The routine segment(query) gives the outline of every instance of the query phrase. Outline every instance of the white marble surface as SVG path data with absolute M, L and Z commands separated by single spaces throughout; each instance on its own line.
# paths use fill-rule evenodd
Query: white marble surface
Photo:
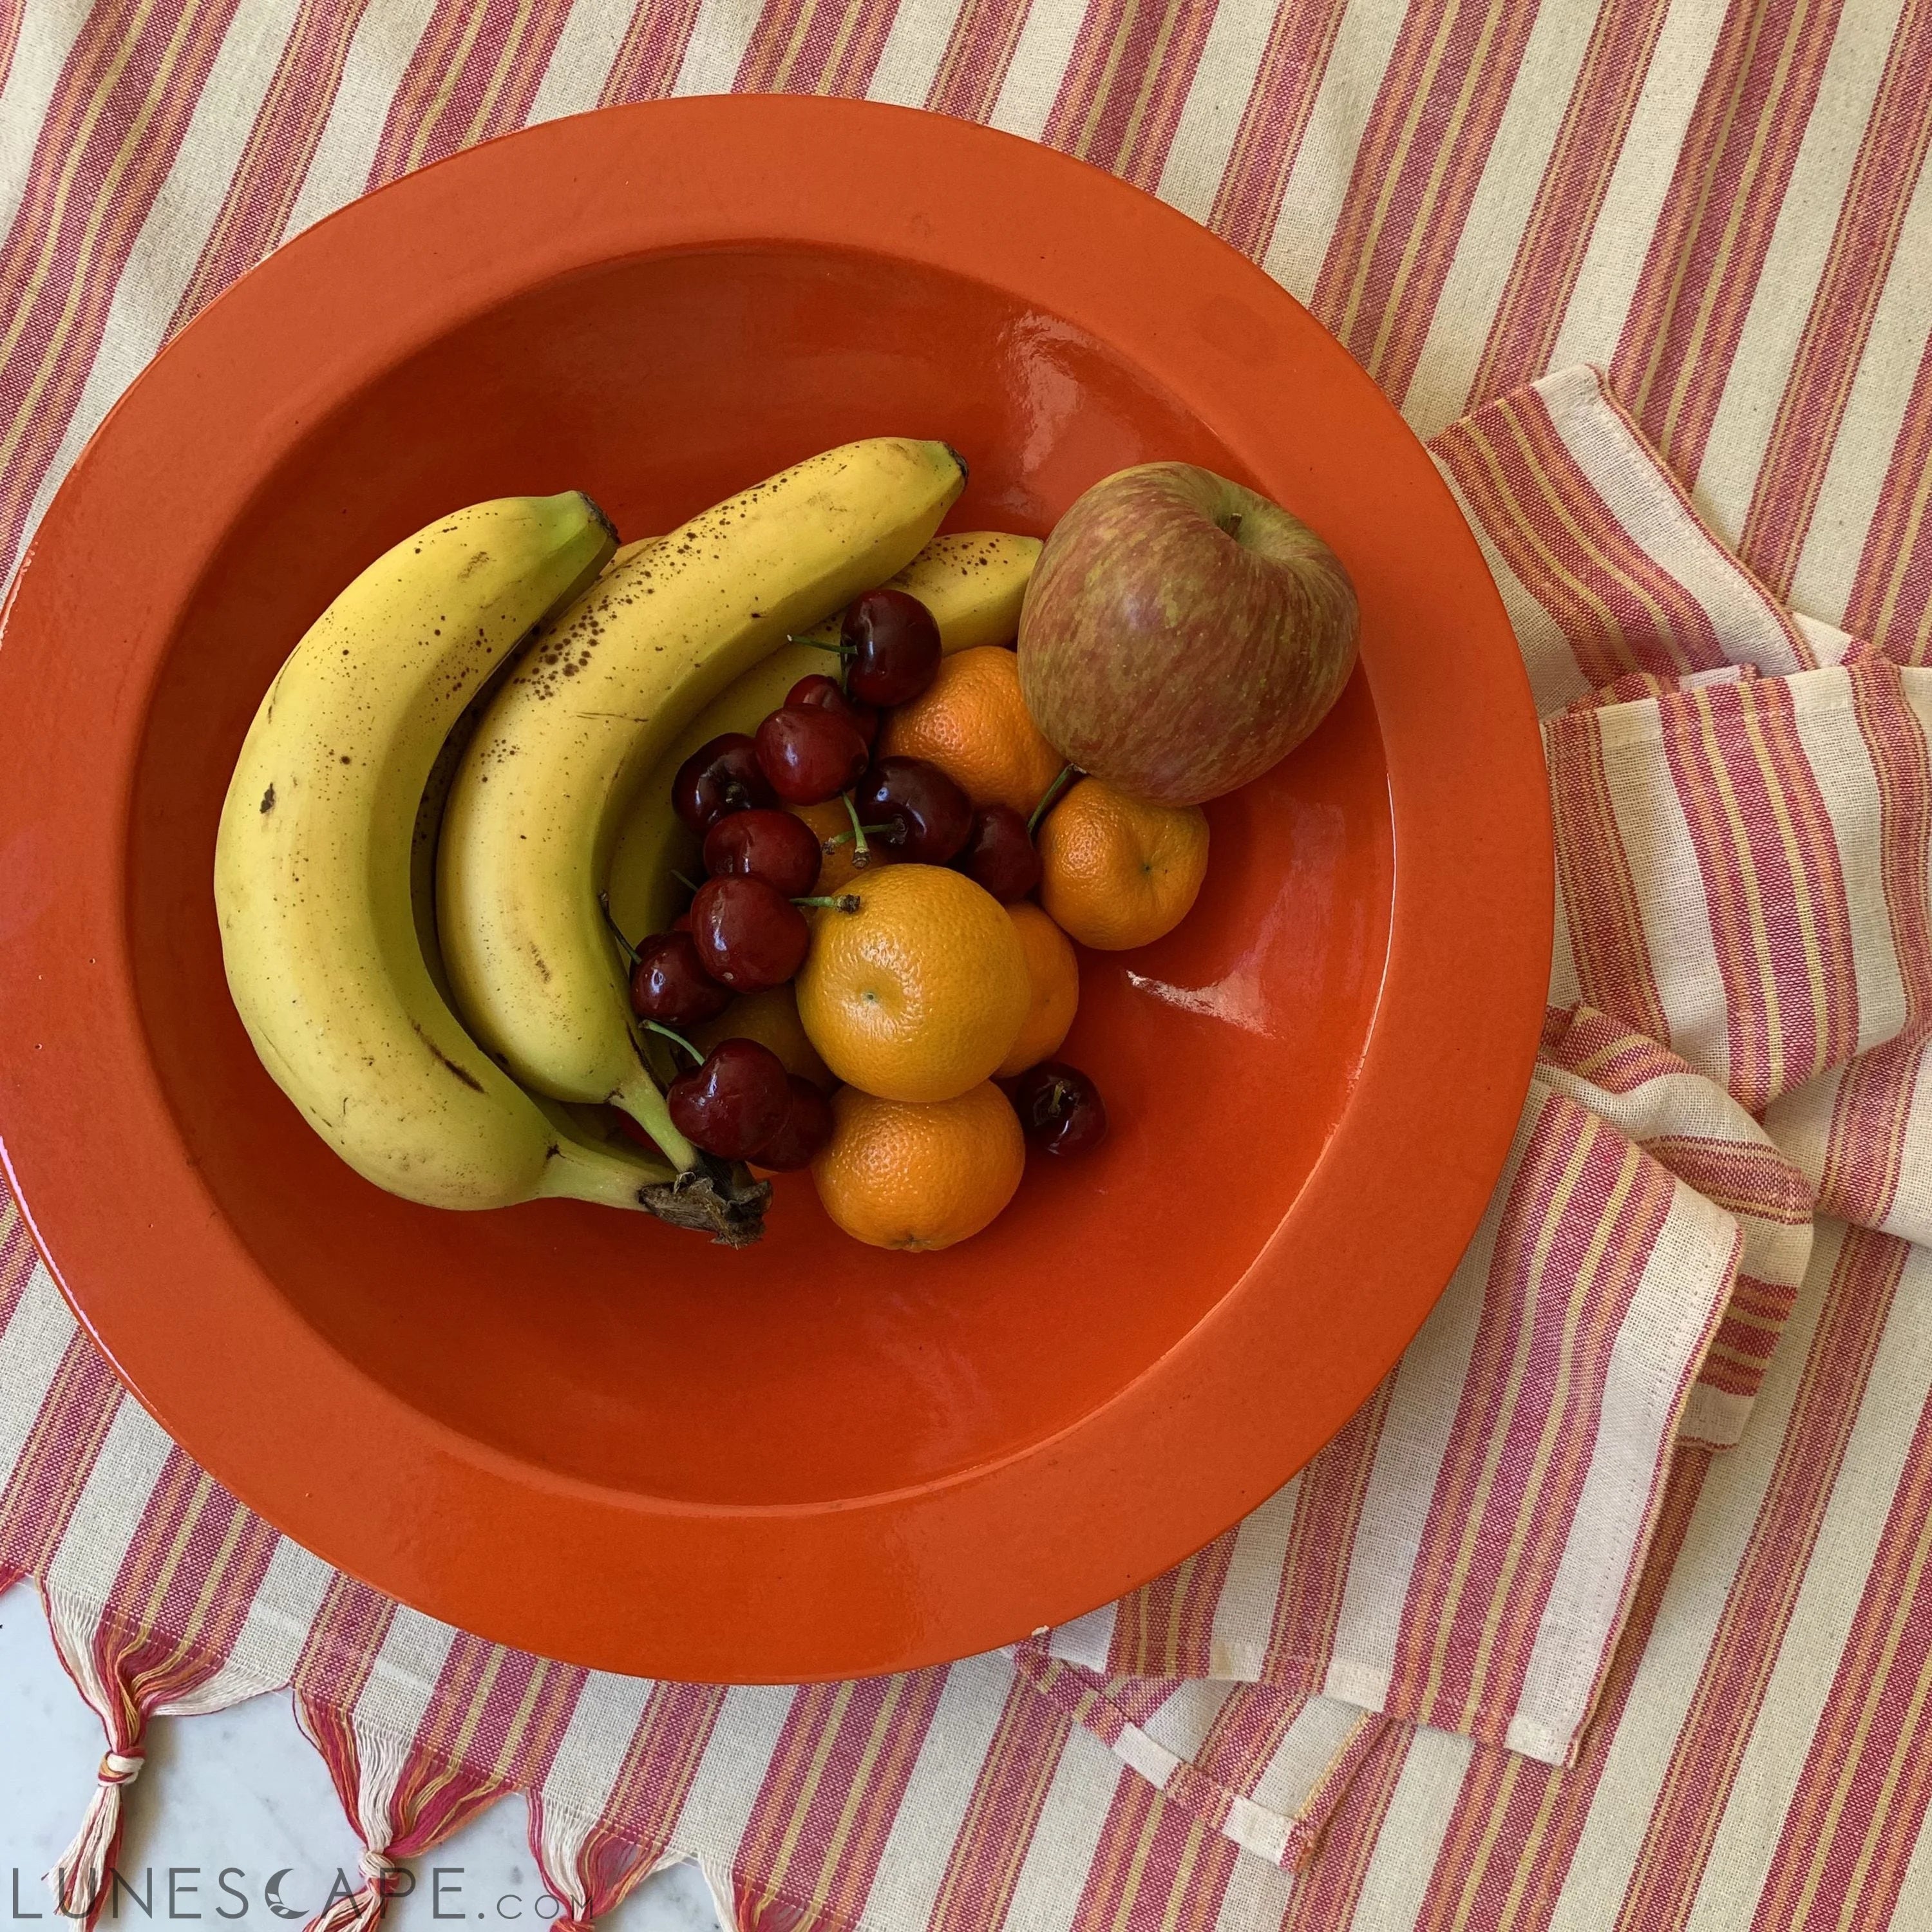
M 128 1793 L 128 1825 L 118 1864 L 127 1885 L 100 1919 L 103 1928 L 210 1923 L 261 1932 L 283 1923 L 268 1907 L 264 1888 L 280 1873 L 278 1893 L 295 1926 L 321 1906 L 340 1867 L 353 1882 L 358 1844 L 344 1816 L 321 1759 L 297 1731 L 286 1695 L 272 1696 L 211 1716 L 157 1721 L 149 1732 L 147 1768 Z M 0 1597 L 0 1932 L 23 1931 L 38 1913 L 49 1932 L 58 1932 L 42 1876 L 67 1846 L 91 1795 L 103 1742 L 100 1727 L 59 1666 L 36 1599 L 24 1586 Z M 416 1890 L 392 1904 L 386 1922 L 394 1932 L 434 1932 L 458 1922 L 536 1931 L 553 1914 L 527 1848 L 525 1804 L 514 1795 L 492 1807 L 415 1865 Z M 714 1932 L 718 1923 L 706 1885 L 694 1866 L 680 1866 L 655 1876 L 601 1924 L 605 1932 Z

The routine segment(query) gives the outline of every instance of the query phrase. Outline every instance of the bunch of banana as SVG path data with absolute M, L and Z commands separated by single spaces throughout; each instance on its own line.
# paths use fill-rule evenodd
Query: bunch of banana
M 678 820 L 670 805 L 672 781 L 684 760 L 711 739 L 727 733 L 751 734 L 802 677 L 836 669 L 828 650 L 837 643 L 842 611 L 747 670 L 700 712 L 662 757 L 622 819 L 612 854 L 608 881 L 610 910 L 621 930 L 633 935 L 661 931 L 670 923 L 683 901 L 676 874 L 695 875 L 700 867 L 700 842 Z M 1042 545 L 1036 538 L 979 531 L 936 536 L 889 584 L 916 597 L 934 615 L 946 654 L 976 646 L 1010 644 L 1016 634 L 1022 602 Z
M 562 1102 L 616 1103 L 643 1124 L 684 1178 L 683 1194 L 694 1208 L 710 1191 L 722 1219 L 734 1212 L 735 1193 L 676 1130 L 632 1031 L 623 967 L 600 902 L 617 834 L 638 790 L 706 705 L 787 640 L 907 566 L 926 544 L 965 482 L 959 458 L 944 443 L 881 437 L 836 448 L 748 490 L 632 554 L 602 576 L 547 627 L 506 680 L 464 753 L 445 814 L 436 864 L 437 926 L 451 983 L 470 1028 L 525 1086 Z
M 436 1207 L 483 1209 L 542 1196 L 566 1196 L 682 1215 L 670 1167 L 614 1144 L 592 1124 L 522 1091 L 470 1037 L 439 990 L 433 927 L 419 913 L 429 874 L 418 828 L 438 759 L 470 698 L 531 628 L 594 578 L 614 542 L 608 524 L 587 497 L 569 494 L 485 502 L 438 520 L 371 564 L 331 605 L 280 668 L 248 731 L 225 802 L 218 840 L 214 885 L 226 975 L 236 1006 L 265 1066 L 322 1138 L 357 1171 L 390 1192 Z

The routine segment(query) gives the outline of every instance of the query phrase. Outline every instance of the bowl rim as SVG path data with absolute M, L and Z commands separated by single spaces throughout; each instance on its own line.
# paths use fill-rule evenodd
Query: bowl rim
M 1540 741 L 1527 681 L 1502 602 L 1454 498 L 1400 416 L 1337 344 L 1262 270 L 1168 205 L 1098 169 L 1012 136 L 921 111 L 808 98 L 728 95 L 646 104 L 555 120 L 462 152 L 338 210 L 245 275 L 172 340 L 116 403 L 62 483 L 0 611 L 0 832 L 29 895 L 0 954 L 0 1162 L 52 1278 L 123 1382 L 179 1444 L 242 1501 L 311 1552 L 418 1609 L 502 1642 L 611 1671 L 716 1682 L 803 1682 L 913 1668 L 985 1650 L 1089 1610 L 1160 1574 L 1260 1504 L 1332 1436 L 1391 1367 L 1440 1294 L 1478 1222 L 1511 1142 L 1540 1035 L 1553 928 L 1553 856 Z M 231 518 L 316 416 L 426 342 L 531 287 L 629 256 L 745 244 L 884 250 L 994 284 L 1093 332 L 1193 407 L 1219 404 L 1214 429 L 1264 482 L 1294 400 L 1256 382 L 1239 319 L 1260 317 L 1342 392 L 1413 542 L 1430 547 L 1454 658 L 1415 638 L 1382 639 L 1363 654 L 1387 757 L 1396 864 L 1384 980 L 1351 1098 L 1323 1154 L 1258 1259 L 1208 1316 L 1108 1403 L 1049 1440 L 916 1489 L 819 1504 L 752 1508 L 642 1498 L 521 1462 L 411 1408 L 334 1350 L 273 1289 L 194 1169 L 148 1055 L 134 988 L 123 881 L 147 696 L 182 608 Z M 1323 1359 L 1289 1363 L 1266 1319 L 1270 1279 L 1291 1264 L 1342 1314 Z M 386 296 L 344 326 L 344 292 L 374 278 Z M 197 447 L 192 490 L 168 458 L 188 433 Z M 100 570 L 111 533 L 133 552 L 130 568 Z M 73 784 L 75 747 L 100 780 Z

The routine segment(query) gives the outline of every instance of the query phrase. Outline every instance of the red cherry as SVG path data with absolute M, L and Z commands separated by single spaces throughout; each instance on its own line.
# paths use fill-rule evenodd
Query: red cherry
M 807 1167 L 832 1136 L 834 1122 L 829 1102 L 815 1084 L 797 1075 L 789 1076 L 790 1105 L 784 1120 L 774 1135 L 748 1156 L 760 1166 L 773 1171 L 790 1172 Z
M 1050 1156 L 1070 1157 L 1089 1152 L 1106 1139 L 1108 1126 L 1106 1110 L 1097 1088 L 1088 1076 L 1066 1063 L 1047 1060 L 1020 1075 L 1012 1090 L 1012 1101 L 1028 1138 Z
M 710 976 L 739 994 L 760 991 L 789 980 L 803 963 L 810 937 L 803 914 L 763 879 L 730 875 L 709 879 L 699 888 L 692 906 L 693 937 L 700 963 Z
M 690 932 L 674 930 L 649 938 L 640 943 L 630 984 L 632 1008 L 641 1017 L 674 1028 L 700 1024 L 719 1016 L 730 1002 L 733 993 L 705 972 Z
M 866 704 L 886 707 L 903 704 L 917 696 L 931 684 L 938 669 L 943 649 L 938 624 L 926 606 L 906 592 L 884 586 L 865 593 L 850 606 L 843 620 L 841 638 L 848 651 L 847 688 L 852 698 Z
M 925 760 L 901 756 L 884 758 L 867 772 L 854 794 L 855 806 L 865 823 L 888 824 L 892 829 L 878 836 L 897 858 L 941 866 L 952 860 L 965 844 L 972 826 L 973 812 L 966 794 L 947 774 Z
M 822 674 L 812 674 L 799 680 L 787 694 L 785 706 L 825 709 L 853 722 L 869 748 L 875 740 L 880 723 L 878 711 L 872 705 L 856 704 L 849 698 L 836 679 Z
M 848 788 L 864 770 L 868 756 L 866 744 L 855 724 L 824 708 L 788 706 L 770 715 L 759 727 L 756 741 L 758 762 L 769 784 L 778 797 L 790 805 L 809 805 L 832 798 Z
M 670 929 L 674 932 L 690 932 L 692 924 L 690 910 L 687 908 L 674 919 Z
M 763 1044 L 740 1036 L 722 1041 L 695 1070 L 671 1082 L 666 1094 L 672 1124 L 698 1147 L 722 1160 L 745 1160 L 786 1124 L 791 1102 L 788 1074 L 775 1054 Z
M 823 854 L 818 836 L 802 820 L 784 811 L 760 808 L 731 814 L 718 821 L 705 838 L 703 856 L 706 869 L 712 876 L 744 876 L 763 879 L 788 899 L 811 893 L 820 875 Z
M 1010 903 L 1023 898 L 1038 884 L 1041 873 L 1040 862 L 1024 818 L 1011 806 L 996 804 L 975 812 L 967 843 L 953 863 L 1001 903 Z M 724 822 L 740 824 L 742 817 Z
M 760 767 L 754 740 L 743 734 L 725 734 L 708 741 L 680 766 L 672 784 L 672 802 L 679 818 L 693 832 L 701 837 L 718 818 L 736 811 L 771 806 L 776 802 L 770 784 Z

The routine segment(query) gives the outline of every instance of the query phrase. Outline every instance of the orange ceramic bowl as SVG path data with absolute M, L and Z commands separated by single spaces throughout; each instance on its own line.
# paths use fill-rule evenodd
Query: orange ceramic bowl
M 878 1672 L 974 1652 L 1092 1608 L 1158 1574 L 1259 1504 L 1330 1437 L 1394 1362 L 1449 1276 L 1501 1166 L 1532 1066 L 1551 947 L 1551 849 L 1537 730 L 1504 611 L 1453 500 L 1394 410 L 1304 311 L 1249 262 L 1154 199 L 1045 149 L 951 120 L 848 103 L 700 99 L 565 120 L 484 146 L 382 190 L 302 236 L 212 306 L 134 384 L 66 481 L 16 584 L 0 643 L 0 1123 L 9 1172 L 63 1290 L 132 1389 L 194 1457 L 298 1541 L 412 1604 L 494 1638 L 610 1670 L 690 1678 L 787 1680 Z M 1214 806 L 1210 880 L 1186 925 L 1141 954 L 1088 957 L 1069 1056 L 1102 1083 L 1116 1130 L 1084 1165 L 1036 1161 L 1016 1202 L 986 1234 L 938 1256 L 873 1252 L 836 1234 L 802 1177 L 782 1180 L 767 1240 L 736 1255 L 644 1219 L 568 1203 L 458 1216 L 390 1198 L 336 1161 L 258 1066 L 225 992 L 210 883 L 218 809 L 243 733 L 274 668 L 340 586 L 383 547 L 448 507 L 506 493 L 588 490 L 630 536 L 665 528 L 748 482 L 838 441 L 884 432 L 947 438 L 973 464 L 951 525 L 1044 532 L 1082 488 L 1119 466 L 1157 457 L 1205 463 L 1280 499 L 1329 536 L 1360 586 L 1363 670 L 1316 738 L 1259 784 Z

